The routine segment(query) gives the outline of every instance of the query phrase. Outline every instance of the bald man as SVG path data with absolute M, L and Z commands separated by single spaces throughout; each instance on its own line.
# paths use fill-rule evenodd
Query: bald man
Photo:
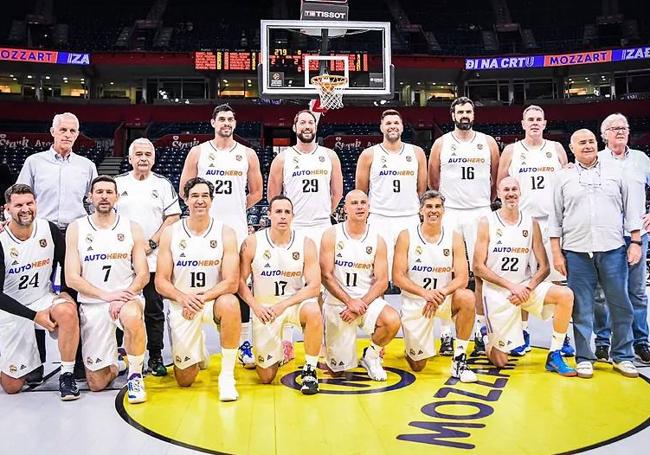
M 323 236 L 321 243 L 320 260 L 322 283 L 326 289 L 323 308 L 328 368 L 335 374 L 358 366 L 356 343 L 357 328 L 361 327 L 370 338 L 369 346 L 364 349 L 360 365 L 367 370 L 370 378 L 376 381 L 387 381 L 387 374 L 381 365 L 380 352 L 396 335 L 400 326 L 400 315 L 382 298 L 388 283 L 386 244 L 375 228 L 368 224 L 368 197 L 362 190 L 354 190 L 346 195 L 344 208 L 347 220 L 328 229 Z
M 525 310 L 546 320 L 554 315 L 552 340 L 545 368 L 564 376 L 576 376 L 576 371 L 565 363 L 561 350 L 570 320 L 573 303 L 573 294 L 570 289 L 554 285 L 544 280 L 549 275 L 549 266 L 538 222 L 529 215 L 523 214 L 519 207 L 521 193 L 518 182 L 512 177 L 506 177 L 498 184 L 497 193 L 502 202 L 502 208 L 480 219 L 474 258 L 474 272 L 483 282 L 483 299 L 488 331 L 487 353 L 489 360 L 500 369 L 507 365 L 509 350 L 523 343 L 521 310 Z M 533 255 L 538 265 L 537 270 L 531 272 L 529 265 Z
M 553 208 L 551 212 L 549 228 L 553 259 L 553 267 L 559 272 L 568 276 L 568 285 L 575 294 L 573 317 L 576 352 L 577 372 L 579 377 L 590 379 L 593 375 L 593 363 L 596 359 L 591 347 L 594 307 L 594 290 L 599 283 L 603 288 L 612 320 L 612 346 L 611 355 L 614 369 L 626 377 L 638 377 L 638 372 L 633 363 L 632 334 L 633 309 L 627 291 L 628 265 L 633 266 L 641 260 L 641 247 L 640 230 L 642 226 L 643 206 L 641 195 L 629 190 L 627 179 L 623 178 L 620 167 L 615 163 L 598 160 L 596 136 L 586 128 L 575 132 L 571 137 L 570 147 L 576 158 L 575 167 L 562 169 L 557 173 L 553 196 Z M 626 231 L 630 233 L 630 246 L 626 247 L 624 235 Z

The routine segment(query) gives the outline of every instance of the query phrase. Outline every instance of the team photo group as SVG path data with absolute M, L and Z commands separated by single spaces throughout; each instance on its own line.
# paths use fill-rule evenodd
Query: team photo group
M 354 189 L 344 195 L 342 167 L 336 152 L 317 143 L 318 114 L 301 110 L 292 121 L 297 143 L 277 153 L 264 177 L 255 151 L 235 140 L 236 114 L 228 104 L 215 107 L 210 121 L 215 138 L 193 147 L 186 156 L 178 190 L 167 178 L 152 172 L 156 156 L 154 145 L 145 137 L 131 142 L 128 152 L 132 170 L 116 177 L 98 175 L 94 163 L 72 151 L 81 126 L 76 116 L 66 112 L 52 118 L 52 148 L 28 157 L 15 184 L 5 190 L 5 222 L 0 233 L 0 385 L 10 395 L 43 381 L 46 335 L 60 353 L 59 391 L 62 401 L 80 398 L 79 381 L 86 381 L 91 392 L 107 389 L 118 375 L 126 374 L 128 402 L 146 402 L 144 375 L 173 375 L 178 387 L 190 387 L 215 353 L 206 349 L 206 331 L 218 331 L 221 359 L 217 388 L 220 401 L 238 400 L 235 368 L 255 370 L 261 384 L 273 383 L 280 367 L 294 358 L 293 331 L 302 332 L 305 359 L 298 359 L 300 392 L 310 396 L 319 392 L 319 376 L 334 377 L 361 366 L 372 381 L 387 381 L 388 374 L 382 365 L 384 349 L 402 330 L 405 366 L 418 373 L 435 355 L 449 356 L 449 375 L 463 382 L 477 382 L 477 373 L 468 364 L 469 356 L 486 356 L 497 369 L 507 366 L 509 356 L 524 356 L 530 349 L 529 314 L 553 325 L 547 359 L 539 368 L 567 377 L 593 378 L 595 361 L 607 362 L 624 378 L 639 377 L 635 361 L 649 366 L 646 282 L 649 217 L 646 213 L 646 184 L 650 184 L 650 158 L 630 145 L 627 117 L 616 112 L 602 120 L 599 131 L 576 130 L 567 144 L 576 161 L 570 163 L 564 145 L 545 138 L 546 119 L 542 107 L 530 105 L 521 114 L 522 139 L 501 150 L 495 138 L 475 130 L 475 105 L 463 96 L 449 106 L 453 129 L 435 140 L 427 157 L 422 148 L 402 141 L 405 125 L 400 111 L 385 110 L 378 121 L 383 141 L 362 151 L 357 162 Z M 269 220 L 258 230 L 248 224 L 247 211 L 266 196 Z M 162 360 L 167 329 L 172 367 Z M 331 224 L 342 201 L 344 220 Z M 357 337 L 363 331 L 363 350 L 359 356 Z M 440 342 L 434 332 L 434 325 L 440 325 Z M 384 297 L 390 288 L 400 295 Z

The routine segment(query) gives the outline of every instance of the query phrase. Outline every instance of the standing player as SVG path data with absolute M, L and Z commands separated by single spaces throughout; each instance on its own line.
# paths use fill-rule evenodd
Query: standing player
M 281 336 L 283 325 L 290 324 L 304 327 L 305 364 L 303 368 L 301 392 L 309 396 L 318 392 L 316 370 L 323 329 L 321 312 L 316 299 L 320 290 L 320 273 L 317 250 L 313 241 L 292 227 L 293 209 L 292 202 L 285 196 L 279 195 L 270 200 L 269 211 L 270 227 L 249 236 L 242 247 L 241 258 L 241 274 L 239 288 L 240 295 L 253 311 L 253 338 L 257 362 L 257 373 L 264 384 L 272 383 L 283 357 Z M 252 293 L 247 284 L 247 279 L 252 274 L 253 287 Z
M 148 366 L 154 376 L 163 376 L 168 373 L 162 358 L 164 325 L 165 319 L 162 299 L 156 292 L 154 283 L 156 267 L 157 250 L 162 232 L 165 227 L 179 220 L 181 212 L 177 194 L 169 180 L 163 176 L 152 172 L 155 161 L 155 150 L 153 145 L 146 137 L 134 140 L 129 148 L 129 160 L 134 170 L 115 177 L 120 197 L 116 205 L 117 212 L 138 223 L 142 228 L 146 242 L 146 252 L 150 275 L 150 280 L 143 290 L 145 301 L 144 315 L 147 332 L 147 348 L 149 352 Z
M 18 393 L 24 385 L 27 374 L 41 366 L 34 329 L 35 325 L 57 334 L 61 360 L 61 373 L 59 377 L 59 388 L 61 399 L 65 401 L 74 400 L 80 396 L 73 373 L 75 356 L 79 339 L 79 324 L 76 305 L 68 293 L 64 280 L 62 284 L 64 291 L 57 295 L 50 291 L 50 281 L 55 265 L 63 266 L 65 254 L 65 240 L 55 224 L 42 219 L 36 219 L 37 209 L 34 193 L 27 184 L 15 184 L 5 191 L 6 209 L 10 215 L 10 222 L 0 234 L 0 311 L 0 345 L 2 352 L 0 359 L 0 383 L 4 391 L 9 394 Z
M 189 209 L 189 217 L 181 220 L 166 228 L 162 235 L 156 274 L 156 290 L 169 301 L 168 319 L 172 341 L 172 355 L 174 359 L 174 372 L 177 383 L 182 387 L 189 387 L 194 381 L 199 371 L 201 362 L 205 366 L 209 360 L 202 328 L 204 323 L 215 323 L 221 328 L 222 365 L 219 377 L 219 400 L 224 401 L 235 401 L 239 397 L 235 386 L 234 369 L 241 322 L 237 300 L 234 294 L 237 290 L 239 273 L 236 235 L 233 230 L 210 215 L 214 188 L 211 183 L 201 178 L 192 178 L 184 185 L 183 194 Z
M 474 271 L 483 281 L 483 302 L 488 332 L 487 354 L 489 359 L 495 366 L 502 368 L 508 363 L 507 355 L 513 347 L 523 345 L 521 310 L 525 310 L 545 319 L 554 316 L 552 340 L 545 367 L 549 371 L 554 371 L 564 376 L 575 376 L 577 371 L 565 364 L 561 351 L 570 320 L 573 303 L 573 294 L 570 289 L 558 286 L 544 280 L 549 275 L 549 265 L 542 239 L 539 224 L 530 216 L 522 213 L 519 209 L 520 192 L 518 183 L 513 177 L 506 177 L 499 184 L 498 193 L 503 207 L 480 220 L 474 258 Z M 531 274 L 530 255 L 535 255 L 538 268 Z
M 400 326 L 399 314 L 381 298 L 387 286 L 387 275 L 386 244 L 377 231 L 377 227 L 368 224 L 368 197 L 361 190 L 353 190 L 346 195 L 345 204 L 346 221 L 330 228 L 324 235 L 321 243 L 320 260 L 322 280 L 326 290 L 323 308 L 327 354 L 327 365 L 335 374 L 358 366 L 356 351 L 356 328 L 361 327 L 370 337 L 370 345 L 364 349 L 361 364 L 367 371 L 370 378 L 376 381 L 386 381 L 387 375 L 381 364 L 380 352 L 396 335 Z
M 454 124 L 454 130 L 438 138 L 434 143 L 431 150 L 428 167 L 429 187 L 440 192 L 445 197 L 445 218 L 449 226 L 459 230 L 464 237 L 471 269 L 478 221 L 480 217 L 489 215 L 491 211 L 490 204 L 495 199 L 497 173 L 499 162 L 499 150 L 496 141 L 490 136 L 473 130 L 474 118 L 474 102 L 466 97 L 460 97 L 452 102 L 450 110 L 452 120 Z M 446 352 L 449 356 L 453 351 L 450 327 L 443 327 L 441 353 Z M 475 287 L 478 302 L 480 302 L 480 283 L 476 283 Z M 480 348 L 481 335 L 477 334 L 476 339 Z M 481 314 L 483 310 L 477 306 L 477 314 Z M 481 353 L 480 349 L 475 349 L 474 353 Z
M 398 111 L 390 109 L 382 112 L 380 127 L 383 137 L 382 143 L 365 149 L 359 157 L 356 170 L 356 188 L 368 195 L 369 209 L 368 224 L 373 225 L 386 242 L 389 276 L 392 269 L 392 260 L 395 243 L 400 232 L 419 223 L 419 196 L 426 190 L 427 180 L 426 158 L 422 149 L 418 146 L 402 142 L 401 138 L 404 128 L 402 116 Z
M 210 182 L 214 187 L 214 199 L 210 215 L 235 230 L 238 249 L 248 234 L 246 210 L 262 199 L 263 184 L 259 161 L 255 151 L 235 141 L 234 132 L 236 125 L 235 113 L 227 103 L 214 107 L 211 124 L 215 131 L 215 138 L 192 148 L 187 157 L 180 179 L 179 188 L 184 188 L 186 181 L 198 176 Z M 254 363 L 250 342 L 250 316 L 249 307 L 240 300 L 241 317 L 243 322 L 241 338 L 240 359 L 246 368 L 254 368 Z
M 420 199 L 420 214 L 423 223 L 400 232 L 396 245 L 393 269 L 393 277 L 402 294 L 402 304 L 401 319 L 404 336 L 406 358 L 413 371 L 421 371 L 426 365 L 427 359 L 435 355 L 435 349 L 433 331 L 433 316 L 437 315 L 448 320 L 455 318 L 456 330 L 458 338 L 454 347 L 454 356 L 451 368 L 451 376 L 465 382 L 477 382 L 477 376 L 467 367 L 466 352 L 474 323 L 475 305 L 473 293 L 466 288 L 468 281 L 468 268 L 464 243 L 460 232 L 443 228 L 444 198 L 438 191 L 428 190 Z
M 98 176 L 91 184 L 89 199 L 94 209 L 94 214 L 74 221 L 66 232 L 65 276 L 69 286 L 77 290 L 80 310 L 82 348 L 88 385 L 92 391 L 100 391 L 106 388 L 118 374 L 118 361 L 115 331 L 117 326 L 125 332 L 124 342 L 128 361 L 128 399 L 130 403 L 139 403 L 147 400 L 142 377 L 146 333 L 143 318 L 144 302 L 141 293 L 149 278 L 143 234 L 140 226 L 115 213 L 114 207 L 118 199 L 117 186 L 114 179 L 108 176 Z
M 293 128 L 297 139 L 296 145 L 280 152 L 271 163 L 268 180 L 267 197 L 269 201 L 282 193 L 292 201 L 294 209 L 292 225 L 295 230 L 313 240 L 318 254 L 322 235 L 331 225 L 330 217 L 340 202 L 343 190 L 343 180 L 339 158 L 333 150 L 320 146 L 316 142 L 317 121 L 315 114 L 308 110 L 304 110 L 295 115 Z M 293 358 L 293 346 L 291 342 L 291 334 L 292 326 L 287 325 L 288 333 L 283 335 L 284 362 Z
M 504 149 L 500 159 L 497 183 L 508 175 L 516 179 L 519 185 L 521 193 L 520 210 L 525 214 L 533 217 L 539 224 L 546 253 L 548 258 L 552 257 L 548 227 L 549 214 L 552 208 L 553 188 L 553 174 L 568 163 L 565 148 L 558 142 L 544 139 L 543 134 L 547 123 L 543 109 L 535 104 L 524 109 L 521 124 L 525 134 L 524 139 L 507 145 Z M 528 321 L 528 314 L 523 312 L 523 330 L 524 344 L 512 350 L 510 354 L 520 356 L 530 351 L 530 337 L 527 329 Z M 561 274 L 552 268 L 546 281 L 558 282 L 566 279 Z M 573 356 L 574 352 L 567 335 L 562 350 L 564 356 Z M 484 317 L 479 315 L 479 326 L 484 326 Z M 536 270 L 537 265 L 533 258 L 531 265 L 532 270 Z

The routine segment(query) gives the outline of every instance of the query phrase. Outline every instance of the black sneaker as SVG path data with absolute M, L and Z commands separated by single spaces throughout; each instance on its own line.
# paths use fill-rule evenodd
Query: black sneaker
M 83 364 L 84 363 L 79 363 L 75 362 L 74 369 L 74 373 L 73 373 L 75 381 L 85 382 L 86 380 L 86 375 L 85 368 Z
M 634 346 L 635 358 L 641 363 L 648 365 L 650 364 L 650 349 L 647 344 L 640 344 Z
M 454 350 L 454 340 L 452 336 L 446 335 L 448 336 L 445 336 L 441 337 L 441 342 L 439 354 L 442 356 L 453 356 Z
M 486 350 L 484 341 L 484 337 L 487 335 L 487 331 L 486 327 L 480 327 L 480 334 L 478 337 L 475 333 L 474 342 L 474 348 L 470 355 L 471 357 L 475 357 L 479 356 L 486 355 Z
M 64 373 L 59 376 L 59 389 L 62 401 L 70 401 L 78 399 L 80 396 L 80 392 L 77 386 L 73 373 Z
M 305 395 L 313 395 L 319 392 L 318 380 L 317 377 L 316 372 L 313 368 L 306 364 L 302 371 L 301 378 L 302 380 L 301 393 Z
M 605 345 L 599 345 L 601 346 L 596 346 L 595 355 L 597 359 L 597 361 L 608 363 L 610 362 L 609 357 L 609 346 Z
M 148 367 L 152 375 L 159 377 L 166 376 L 168 373 L 167 369 L 163 362 L 162 356 L 155 356 L 149 358 L 148 363 Z
M 44 382 L 44 369 L 43 364 L 26 375 L 25 382 L 27 385 L 32 387 L 40 385 Z

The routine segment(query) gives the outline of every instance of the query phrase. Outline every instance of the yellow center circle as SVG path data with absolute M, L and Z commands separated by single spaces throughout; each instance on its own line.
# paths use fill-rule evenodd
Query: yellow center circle
M 260 385 L 255 371 L 236 368 L 237 387 L 240 397 L 237 402 L 223 403 L 218 400 L 217 380 L 220 357 L 214 355 L 208 369 L 200 372 L 196 382 L 189 389 L 176 386 L 172 372 L 163 378 L 149 376 L 145 379 L 148 402 L 131 406 L 122 391 L 116 401 L 117 410 L 127 422 L 151 435 L 174 444 L 210 453 L 254 454 L 343 453 L 460 453 L 471 450 L 481 453 L 517 452 L 556 453 L 579 451 L 604 445 L 628 436 L 650 425 L 650 381 L 644 378 L 629 379 L 613 371 L 609 364 L 596 364 L 593 379 L 566 378 L 543 370 L 548 350 L 535 348 L 523 358 L 511 358 L 512 367 L 499 370 L 489 365 L 484 357 L 470 360 L 480 380 L 474 384 L 465 384 L 449 378 L 451 358 L 441 357 L 430 359 L 425 369 L 417 373 L 411 372 L 404 358 L 403 340 L 395 339 L 387 348 L 384 360 L 389 379 L 384 383 L 370 381 L 363 369 L 357 369 L 341 378 L 333 378 L 319 370 L 320 394 L 304 397 L 299 391 L 299 368 L 304 357 L 301 343 L 296 343 L 296 360 L 281 368 L 273 384 Z M 368 341 L 358 341 L 359 354 Z

